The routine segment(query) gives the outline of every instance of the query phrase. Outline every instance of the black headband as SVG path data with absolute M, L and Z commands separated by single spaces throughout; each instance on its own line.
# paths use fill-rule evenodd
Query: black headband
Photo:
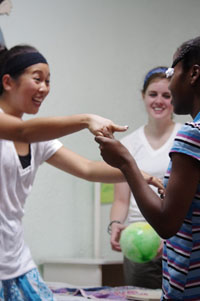
M 38 52 L 29 52 L 31 53 L 27 53 L 19 54 L 15 56 L 9 60 L 7 62 L 3 68 L 2 72 L 1 73 L 1 77 L 5 74 L 10 74 L 11 76 L 21 71 L 30 66 L 35 64 L 42 63 L 48 64 L 46 59 L 45 59 L 43 55 Z

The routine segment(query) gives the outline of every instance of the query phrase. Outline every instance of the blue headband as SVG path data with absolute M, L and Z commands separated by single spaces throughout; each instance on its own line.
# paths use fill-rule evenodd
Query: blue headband
M 42 63 L 48 64 L 46 59 L 45 59 L 43 55 L 38 52 L 29 52 L 31 53 L 27 53 L 19 54 L 7 61 L 1 73 L 1 77 L 5 74 L 10 74 L 11 76 L 21 71 L 30 66 L 35 64 Z
M 166 72 L 168 68 L 162 67 L 157 67 L 159 68 L 155 68 L 149 71 L 145 77 L 144 82 L 144 87 L 146 83 L 150 77 L 154 74 L 162 73 L 165 74 L 165 72 Z

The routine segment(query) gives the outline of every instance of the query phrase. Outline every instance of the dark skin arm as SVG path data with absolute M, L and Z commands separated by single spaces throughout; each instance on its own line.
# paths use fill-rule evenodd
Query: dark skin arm
M 124 175 L 133 193 L 139 207 L 146 220 L 150 223 L 161 237 L 165 239 L 175 235 L 180 228 L 190 206 L 198 185 L 200 177 L 200 168 L 199 161 L 187 155 L 176 153 L 172 153 L 172 168 L 170 178 L 165 193 L 164 199 L 159 198 L 152 190 L 144 180 L 139 169 L 135 161 L 129 152 L 120 142 L 116 140 L 98 136 L 94 139 L 100 144 L 101 154 L 104 160 L 109 164 L 120 169 Z

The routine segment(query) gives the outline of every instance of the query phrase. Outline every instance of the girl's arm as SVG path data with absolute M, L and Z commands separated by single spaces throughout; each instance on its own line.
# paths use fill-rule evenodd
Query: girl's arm
M 61 137 L 81 130 L 87 128 L 95 135 L 111 137 L 115 131 L 123 131 L 127 130 L 127 126 L 119 126 L 113 123 L 112 121 L 93 114 L 82 114 L 63 117 L 53 117 L 35 118 L 24 121 L 19 118 L 13 116 L 9 114 L 0 113 L 0 139 L 3 139 L 16 141 L 29 143 L 33 142 L 50 140 L 52 139 Z
M 113 183 L 125 181 L 124 175 L 118 168 L 114 168 L 102 161 L 93 161 L 89 160 L 70 150 L 63 146 L 50 158 L 46 162 L 62 170 L 75 176 L 89 181 L 96 182 Z
M 199 161 L 187 155 L 176 153 L 172 153 L 172 168 L 164 199 L 159 198 L 147 184 L 140 172 L 134 159 L 128 151 L 119 141 L 102 137 L 96 137 L 96 141 L 101 144 L 101 153 L 105 161 L 113 166 L 121 169 L 133 193 L 141 212 L 146 219 L 154 228 L 162 238 L 168 238 L 176 234 L 180 227 L 187 213 L 196 192 L 200 177 Z
M 122 182 L 126 181 L 124 176 L 120 169 L 111 167 L 110 165 L 102 161 L 93 161 L 89 160 L 70 150 L 63 146 L 50 158 L 46 161 L 50 164 L 64 171 L 73 175 L 89 181 L 97 182 L 110 183 L 115 183 Z M 151 182 L 155 186 L 159 188 L 163 188 L 162 184 L 161 184 L 160 180 L 147 174 L 142 172 L 142 174 L 146 182 Z
M 119 240 L 121 235 L 121 231 L 125 228 L 124 223 L 126 220 L 128 213 L 129 209 L 130 197 L 130 189 L 127 183 L 123 182 L 125 183 L 119 183 L 115 184 L 114 189 L 114 201 L 112 205 L 110 214 L 111 230 L 111 236 L 110 241 L 112 249 L 116 251 L 121 251 L 121 246 L 120 248 Z

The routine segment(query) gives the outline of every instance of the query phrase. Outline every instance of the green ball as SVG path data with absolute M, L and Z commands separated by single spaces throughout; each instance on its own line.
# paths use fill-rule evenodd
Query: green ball
M 131 261 L 139 263 L 144 263 L 149 261 L 153 259 L 157 254 L 157 252 L 161 242 L 161 240 L 159 236 L 153 228 L 146 222 L 136 222 L 131 224 L 124 229 L 121 234 L 120 241 L 120 245 L 123 253 L 125 257 L 129 259 Z

